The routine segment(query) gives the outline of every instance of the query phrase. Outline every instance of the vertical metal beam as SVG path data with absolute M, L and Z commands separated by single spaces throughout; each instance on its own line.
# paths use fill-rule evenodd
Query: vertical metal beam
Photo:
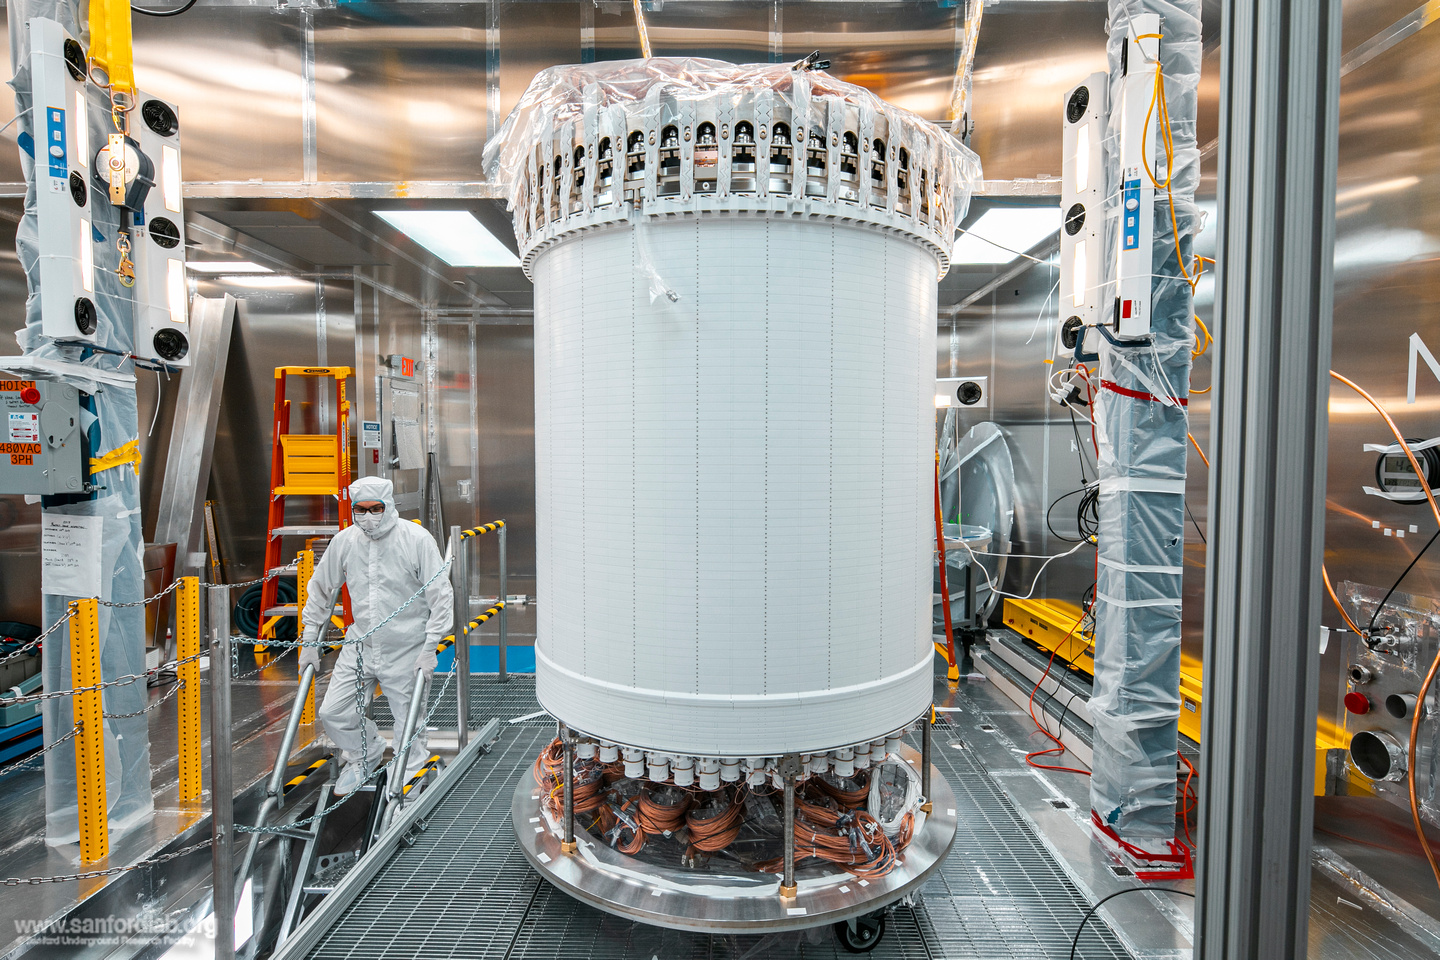
M 1306 951 L 1310 893 L 1315 713 L 1317 701 L 1328 385 L 1331 339 L 1341 0 L 1256 0 L 1226 4 L 1222 32 L 1217 321 L 1213 459 L 1209 506 L 1213 532 L 1208 546 L 1205 648 L 1206 698 L 1203 727 L 1196 958 L 1303 957 Z
M 233 801 L 230 681 L 231 655 L 229 587 L 217 585 L 209 588 L 207 596 L 210 663 L 212 848 L 213 900 L 215 927 L 215 960 L 234 960 L 235 884 L 233 854 Z
M 198 574 L 205 563 L 202 533 L 204 526 L 204 497 L 209 478 L 220 404 L 238 301 L 228 294 L 222 298 L 195 297 L 191 312 L 190 327 L 192 367 L 182 375 L 174 389 L 174 415 L 154 531 L 154 543 L 176 542 L 176 574 Z
M 94 863 L 108 857 L 108 812 L 105 755 L 105 724 L 102 714 L 102 692 L 97 688 L 74 694 L 73 704 L 74 719 L 79 728 L 74 749 L 77 789 L 77 810 L 82 863 Z M 69 622 L 71 673 L 72 686 L 77 689 L 97 686 L 101 681 L 100 635 L 97 600 L 92 598 L 74 601 L 74 613 Z
M 934 703 L 928 706 L 921 723 L 922 748 L 921 753 L 921 792 L 923 800 L 921 807 L 922 811 L 928 814 L 932 811 L 931 794 L 932 725 L 934 716 Z
M 182 802 L 199 800 L 203 789 L 200 668 L 197 660 L 176 667 L 177 679 L 183 685 L 178 695 L 178 732 L 179 798 Z M 199 609 L 200 584 L 197 577 L 183 577 L 176 593 L 176 659 L 183 661 L 199 655 L 201 636 Z
M 303 86 L 302 121 L 303 175 L 304 182 L 312 183 L 318 181 L 317 114 L 315 68 L 315 31 L 313 10 L 307 6 L 302 10 L 303 38 L 302 80 Z

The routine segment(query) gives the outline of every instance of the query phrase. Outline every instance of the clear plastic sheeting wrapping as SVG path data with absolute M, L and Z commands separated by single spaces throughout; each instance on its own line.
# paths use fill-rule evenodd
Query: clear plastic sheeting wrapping
M 1101 343 L 1097 425 L 1100 434 L 1099 563 L 1096 594 L 1095 693 L 1090 702 L 1095 738 L 1091 807 L 1100 820 L 1126 842 L 1160 853 L 1175 832 L 1177 722 L 1180 708 L 1179 685 L 1188 395 L 1193 337 L 1193 293 L 1179 265 L 1167 191 L 1155 191 L 1151 338 L 1131 344 Z M 1201 56 L 1201 0 L 1110 0 L 1111 103 L 1118 103 L 1122 50 L 1132 16 L 1158 13 L 1161 23 L 1161 62 L 1174 145 L 1171 189 L 1179 235 L 1179 257 L 1189 266 L 1199 214 L 1194 198 L 1200 170 L 1195 135 Z M 1119 111 L 1112 112 L 1106 144 L 1107 197 L 1119 198 Z M 1116 277 L 1116 217 L 1108 220 L 1107 277 Z
M 19 156 L 28 182 L 24 215 L 17 229 L 17 252 L 27 277 L 26 327 L 16 335 L 25 356 L 93 367 L 102 386 L 82 412 L 82 427 L 87 433 L 92 457 L 101 455 L 139 437 L 136 396 L 126 357 L 132 349 L 132 298 L 117 277 L 119 213 L 108 204 L 93 204 L 92 226 L 100 238 L 94 245 L 94 299 L 98 316 L 96 348 L 58 344 L 42 335 L 38 288 L 39 260 L 34 159 L 22 148 Z M 144 597 L 139 478 L 128 465 L 98 473 L 93 482 L 102 487 L 90 501 L 61 505 L 45 501 L 45 513 L 101 518 L 101 600 L 111 603 L 136 602 Z M 119 834 L 153 816 L 146 714 L 105 721 L 105 764 L 111 833 Z M 98 614 L 102 680 L 145 672 L 145 608 L 101 606 Z M 72 740 L 46 754 L 46 842 L 55 845 L 78 841 L 76 767 Z M 81 35 L 74 6 L 43 0 L 12 0 L 8 12 L 17 112 L 32 107 L 28 30 L 15 27 L 39 16 L 57 21 L 75 36 Z M 68 636 L 63 629 L 44 644 L 42 664 L 45 691 L 72 688 Z M 130 714 L 143 709 L 147 702 L 146 683 L 139 681 L 104 689 L 102 703 L 106 715 Z M 43 701 L 44 740 L 48 744 L 70 733 L 74 724 L 70 698 Z M 42 606 L 47 624 L 64 616 L 70 596 L 46 595 Z M 33 142 L 34 126 L 28 113 L 16 124 Z M 91 142 L 103 142 L 104 130 L 92 123 Z M 109 116 L 107 99 L 92 116 Z M 89 89 L 95 104 L 104 99 L 93 85 Z M 129 377 L 129 385 L 112 382 Z
M 553 67 L 538 74 L 484 155 L 487 176 L 502 187 L 512 212 L 523 265 L 528 272 L 542 249 L 577 231 L 628 220 L 637 229 L 656 216 L 714 215 L 778 217 L 832 216 L 903 232 L 934 250 L 941 277 L 948 269 L 955 228 L 982 173 L 977 155 L 933 124 L 827 74 L 783 64 L 732 64 L 716 60 L 660 58 Z M 646 279 L 652 298 L 676 299 L 675 287 L 656 269 L 653 252 L 643 243 L 632 268 Z

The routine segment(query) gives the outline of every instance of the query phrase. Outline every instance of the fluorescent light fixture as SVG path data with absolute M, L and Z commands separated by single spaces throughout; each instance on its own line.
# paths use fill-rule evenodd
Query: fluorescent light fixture
M 951 259 L 954 264 L 989 265 L 1007 264 L 1061 228 L 1059 207 L 997 207 L 986 212 L 960 236 L 953 249 Z
M 89 159 L 88 132 L 88 112 L 86 108 L 86 100 L 84 91 L 76 91 L 75 96 L 75 111 L 73 116 L 75 129 L 75 136 L 74 140 L 78 162 L 82 169 L 87 168 Z
M 272 269 L 250 261 L 192 261 L 186 262 L 186 267 L 193 272 L 205 274 L 225 275 L 273 273 Z
M 951 396 L 947 393 L 937 393 L 935 397 L 935 405 L 936 409 L 947 408 L 951 405 Z
M 93 293 L 93 276 L 94 272 L 92 228 L 89 219 L 80 219 L 79 224 L 79 255 L 81 280 L 84 290 L 88 293 Z
M 1074 189 L 1075 193 L 1082 193 L 1088 189 L 1089 166 L 1091 147 L 1091 131 L 1092 123 L 1087 120 L 1077 131 L 1076 149 L 1074 163 L 1075 180 Z
M 1081 239 L 1074 245 L 1072 257 L 1072 276 L 1071 280 L 1073 305 L 1077 308 L 1084 306 L 1086 301 L 1086 288 L 1088 284 L 1087 239 Z
M 378 216 L 449 265 L 455 267 L 519 267 L 519 258 L 485 228 L 468 210 L 386 210 L 375 212 Z
M 163 198 L 167 210 L 177 214 L 181 212 L 181 183 L 179 151 L 173 147 L 167 145 L 162 147 L 162 172 L 161 170 Z
M 187 323 L 187 293 L 184 261 L 172 257 L 168 262 L 167 285 L 167 297 L 171 323 L 182 324 Z

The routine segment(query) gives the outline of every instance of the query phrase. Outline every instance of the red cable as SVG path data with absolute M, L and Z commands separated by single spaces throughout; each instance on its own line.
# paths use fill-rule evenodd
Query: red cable
M 1035 768 L 1061 772 L 1068 772 L 1090 776 L 1090 771 L 1078 768 L 1041 764 L 1035 762 L 1034 757 L 1065 753 L 1067 749 L 1062 741 L 1056 736 L 1051 734 L 1040 722 L 1034 712 L 1034 698 L 1052 669 L 1059 647 L 1069 640 L 1075 630 L 1084 620 L 1084 614 L 1074 622 L 1064 639 L 1053 648 L 1046 669 L 1031 691 L 1028 708 L 1030 716 L 1038 731 L 1055 744 L 1053 747 L 1028 753 L 1025 758 L 1027 764 Z

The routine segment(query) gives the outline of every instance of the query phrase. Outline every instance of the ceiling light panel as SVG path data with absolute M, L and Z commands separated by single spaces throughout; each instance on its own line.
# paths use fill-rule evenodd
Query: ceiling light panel
M 1007 207 L 988 210 L 963 233 L 957 241 L 951 255 L 952 264 L 997 265 L 1008 264 L 1060 229 L 1061 221 L 1059 207 Z
M 468 210 L 387 210 L 375 212 L 378 216 L 450 266 L 457 267 L 514 267 L 519 265 L 518 256 L 486 229 Z

